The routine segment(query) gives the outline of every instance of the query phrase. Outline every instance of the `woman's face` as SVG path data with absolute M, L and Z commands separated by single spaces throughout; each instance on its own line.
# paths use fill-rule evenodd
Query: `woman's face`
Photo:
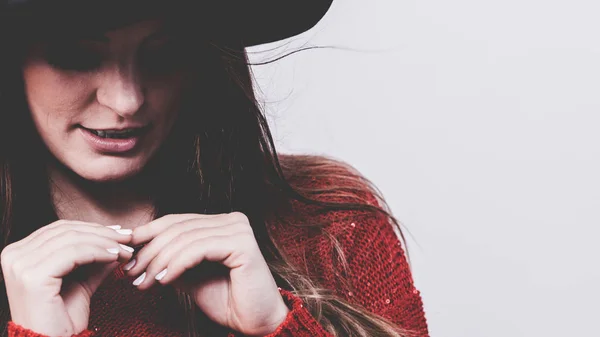
M 129 177 L 140 171 L 162 144 L 174 124 L 186 82 L 185 71 L 173 34 L 169 33 L 163 20 L 148 20 L 94 36 L 82 36 L 43 41 L 31 45 L 23 66 L 23 72 L 26 94 L 32 117 L 38 132 L 52 154 L 61 162 L 83 178 L 94 181 L 114 181 Z

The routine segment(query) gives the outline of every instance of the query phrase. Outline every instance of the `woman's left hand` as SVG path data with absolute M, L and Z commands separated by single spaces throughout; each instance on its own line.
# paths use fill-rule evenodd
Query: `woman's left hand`
M 190 214 L 180 214 L 168 215 L 134 229 L 131 245 L 146 244 L 135 257 L 135 264 L 127 273 L 132 276 L 139 276 L 134 283 L 140 289 L 148 289 L 156 282 L 163 284 L 172 284 L 188 292 L 194 299 L 198 307 L 214 322 L 249 336 L 263 336 L 273 332 L 285 319 L 289 311 L 280 294 L 279 290 L 255 239 L 248 218 L 240 212 L 226 214 L 212 215 Z M 187 271 L 199 265 L 203 261 L 221 264 L 226 272 L 215 275 L 200 268 L 181 277 Z

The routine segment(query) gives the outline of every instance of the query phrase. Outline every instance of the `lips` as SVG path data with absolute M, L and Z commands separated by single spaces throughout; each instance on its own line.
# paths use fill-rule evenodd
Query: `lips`
M 139 136 L 142 132 L 144 128 L 133 128 L 118 130 L 100 130 L 90 129 L 84 128 L 88 131 L 94 134 L 99 137 L 103 138 L 124 139 Z
M 92 129 L 81 126 L 79 129 L 83 137 L 94 150 L 101 153 L 122 153 L 130 151 L 137 147 L 149 127 L 150 126 L 118 129 Z

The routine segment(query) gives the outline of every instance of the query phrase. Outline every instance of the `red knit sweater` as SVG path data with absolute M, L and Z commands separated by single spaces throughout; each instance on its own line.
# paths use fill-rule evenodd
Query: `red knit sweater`
M 326 230 L 339 240 L 348 261 L 348 276 L 351 284 L 341 283 L 336 275 L 340 270 L 337 266 L 329 239 L 315 231 L 305 227 L 271 226 L 270 230 L 274 238 L 295 262 L 304 267 L 323 286 L 333 290 L 340 297 L 357 304 L 396 323 L 408 331 L 411 336 L 429 336 L 420 295 L 414 285 L 404 252 L 395 232 L 385 217 L 371 213 L 354 211 L 340 211 L 319 215 L 311 207 L 295 203 L 291 214 L 315 214 L 314 220 L 322 220 L 328 223 Z M 113 275 L 104 282 L 92 298 L 89 330 L 82 332 L 78 337 L 96 336 L 111 337 L 184 337 L 185 323 L 173 290 L 169 287 L 156 286 L 146 291 L 139 291 L 132 283 L 133 279 L 125 275 L 121 269 L 117 269 Z M 291 310 L 282 325 L 267 337 L 331 337 L 302 304 L 302 300 L 285 290 L 281 290 L 282 295 Z M 9 337 L 45 337 L 10 322 L 8 326 Z M 367 196 L 368 203 L 377 203 L 372 196 Z M 229 336 L 238 336 L 234 331 Z

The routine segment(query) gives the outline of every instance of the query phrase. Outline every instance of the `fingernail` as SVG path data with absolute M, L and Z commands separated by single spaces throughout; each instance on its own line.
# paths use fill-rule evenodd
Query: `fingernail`
M 134 286 L 138 286 L 144 281 L 146 274 L 146 272 L 145 272 L 137 278 L 133 283 Z
M 108 248 L 107 251 L 112 254 L 117 254 L 119 253 L 119 249 L 117 248 Z
M 122 268 L 126 271 L 128 271 L 132 269 L 136 263 L 136 259 L 133 259 L 131 260 Z
M 129 252 L 134 252 L 134 248 L 121 244 L 120 243 L 120 247 Z
M 116 232 L 120 234 L 127 235 L 131 235 L 133 231 L 130 229 L 117 229 Z
M 167 268 L 164 269 L 164 270 L 159 273 L 155 276 L 155 279 L 159 281 L 164 278 L 164 277 L 167 273 Z
M 116 230 L 120 229 L 122 227 L 119 225 L 116 225 L 112 226 L 106 226 L 106 227 L 111 229 Z

